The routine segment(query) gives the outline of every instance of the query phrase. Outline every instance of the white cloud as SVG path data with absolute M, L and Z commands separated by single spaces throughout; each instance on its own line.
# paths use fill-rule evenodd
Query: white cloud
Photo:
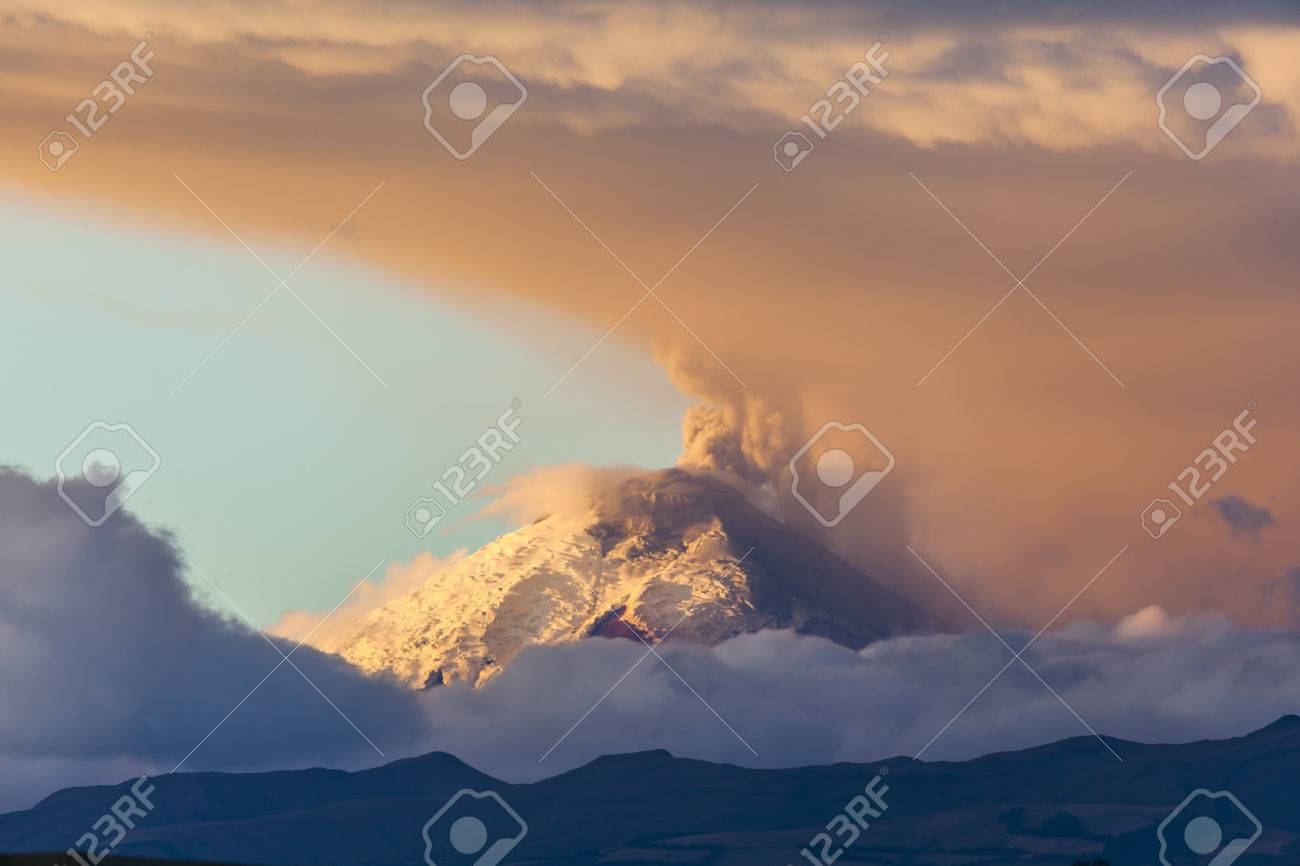
M 320 765 L 358 767 L 440 748 L 510 781 L 536 779 L 575 767 L 602 754 L 666 747 L 676 755 L 755 766 L 794 766 L 915 754 L 944 727 L 1012 656 L 993 636 L 978 628 L 969 634 L 902 637 L 872 644 L 858 653 L 818 638 L 773 631 L 741 636 L 711 648 L 668 639 L 660 651 L 681 679 L 637 642 L 600 639 L 526 650 L 501 675 L 478 690 L 457 683 L 418 694 L 358 672 L 337 659 L 304 646 L 293 659 L 387 754 L 380 759 L 295 671 L 284 665 L 191 758 L 186 769 L 242 769 Z M 50 485 L 0 471 L 0 651 L 7 662 L 0 669 L 0 808 L 23 808 L 58 787 L 129 776 L 150 764 L 164 773 L 205 737 L 280 659 L 262 637 L 203 608 L 191 598 L 170 545 L 123 513 L 99 530 L 91 530 L 60 502 Z M 1300 707 L 1300 634 L 1245 628 L 1216 613 L 1176 617 L 1148 607 L 1114 626 L 1078 621 L 1038 639 L 1024 657 L 1062 697 L 1100 732 L 1135 740 L 1178 741 L 1243 734 Z M 971 705 L 928 749 L 926 759 L 958 759 L 1087 733 L 1077 719 L 1032 675 L 1016 664 Z M 626 677 L 543 761 L 538 761 L 624 673 Z M 758 753 L 757 759 L 713 714 L 714 708 Z M 1030 633 L 1006 634 L 1012 647 L 1023 647 Z
M 646 651 L 639 643 L 598 640 L 526 651 L 498 678 L 478 691 L 457 685 L 433 690 L 425 698 L 435 726 L 431 747 L 455 753 L 484 771 L 516 781 L 550 776 L 606 753 L 665 748 L 677 755 L 750 766 L 793 766 L 913 755 L 926 746 L 1013 655 L 983 629 L 969 634 L 898 638 L 876 643 L 857 653 L 821 639 L 774 631 L 742 636 L 711 649 L 667 641 L 661 651 L 668 663 L 759 753 L 757 759 L 667 667 L 653 655 L 645 659 L 540 764 L 538 760 Z M 1300 706 L 1300 635 L 1243 628 L 1215 613 L 1173 618 L 1152 607 L 1114 627 L 1081 621 L 1040 638 L 1023 657 L 1099 733 L 1140 741 L 1163 742 L 1234 736 L 1261 727 Z M 924 759 L 963 759 L 1089 733 L 1080 722 L 1028 671 L 1017 662 L 926 750 Z M 1005 635 L 1010 646 L 1022 647 L 1032 632 Z

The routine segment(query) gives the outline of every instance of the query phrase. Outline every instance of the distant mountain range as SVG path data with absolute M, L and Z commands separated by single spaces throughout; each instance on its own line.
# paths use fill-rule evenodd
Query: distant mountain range
M 709 476 L 673 469 L 634 475 L 578 513 L 553 514 L 503 536 L 429 579 L 427 583 L 370 613 L 351 636 L 327 648 L 369 673 L 390 673 L 417 689 L 462 679 L 479 685 L 500 671 L 524 646 L 576 641 L 590 636 L 632 637 L 632 628 L 648 639 L 673 631 L 676 638 L 713 645 L 744 632 L 788 628 L 825 637 L 855 649 L 884 636 L 935 629 L 935 619 L 810 539 L 752 506 L 738 491 Z
M 279 866 L 393 866 L 425 863 L 424 825 L 461 789 L 496 792 L 527 824 L 527 833 L 504 864 L 709 864 L 713 866 L 785 866 L 810 862 L 799 852 L 831 823 L 847 838 L 843 809 L 880 773 L 887 808 L 838 856 L 837 863 L 924 866 L 1067 866 L 1077 861 L 1107 860 L 1113 866 L 1146 866 L 1159 862 L 1156 828 L 1194 789 L 1229 790 L 1258 818 L 1263 831 L 1236 862 L 1242 866 L 1300 863 L 1300 717 L 1289 716 L 1239 739 L 1155 746 L 1108 738 L 1120 761 L 1092 736 L 961 762 L 923 762 L 900 757 L 873 764 L 758 770 L 677 758 L 661 751 L 603 757 L 576 770 L 533 784 L 513 785 L 488 777 L 450 755 L 435 753 L 356 773 L 319 769 L 250 774 L 190 773 L 155 778 L 154 809 L 117 847 L 116 856 Z M 130 791 L 128 784 L 63 790 L 24 812 L 0 816 L 0 850 L 4 852 L 61 852 L 89 830 L 117 799 Z M 475 862 L 452 850 L 448 822 L 433 825 L 430 855 L 438 865 Z M 1209 864 L 1211 858 L 1177 850 L 1183 834 L 1177 834 L 1169 863 Z M 500 828 L 487 821 L 490 837 L 510 833 L 516 825 L 503 811 Z M 24 859 L 23 864 L 69 863 L 67 856 Z

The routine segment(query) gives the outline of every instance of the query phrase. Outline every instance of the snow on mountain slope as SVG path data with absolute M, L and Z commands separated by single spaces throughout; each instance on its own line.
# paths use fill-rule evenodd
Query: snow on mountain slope
M 650 640 L 672 631 L 675 638 L 713 644 L 741 633 L 767 628 L 790 628 L 821 635 L 855 648 L 886 635 L 933 628 L 931 617 L 817 544 L 761 512 L 730 487 L 712 478 L 673 469 L 632 477 L 581 514 L 554 514 L 507 534 L 431 578 L 425 585 L 369 613 L 352 636 L 340 643 L 338 653 L 367 672 L 389 672 L 416 688 L 462 679 L 479 685 L 501 670 L 524 646 L 572 641 L 598 635 L 636 639 L 631 628 Z

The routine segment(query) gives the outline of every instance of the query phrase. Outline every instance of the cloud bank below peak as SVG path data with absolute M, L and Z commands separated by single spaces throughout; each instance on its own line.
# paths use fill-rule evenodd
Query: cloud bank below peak
M 1240 735 L 1263 726 L 1300 707 L 1300 635 L 1284 632 L 1246 629 L 1215 613 L 1176 617 L 1150 607 L 1113 626 L 1081 621 L 1039 638 L 1024 657 L 1062 699 L 1017 663 L 962 711 L 1013 655 L 988 632 L 890 639 L 855 652 L 821 639 L 774 631 L 740 636 L 711 649 L 668 641 L 662 651 L 667 665 L 631 641 L 597 641 L 525 651 L 502 675 L 479 690 L 457 685 L 436 689 L 424 697 L 439 723 L 432 742 L 490 773 L 521 782 L 548 776 L 608 753 L 665 747 L 676 755 L 753 766 L 798 766 L 921 754 L 925 760 L 962 759 L 1089 733 L 1070 708 L 1101 733 L 1135 741 L 1172 742 Z M 624 674 L 626 678 L 557 746 L 562 734 Z M 1031 633 L 1006 633 L 1011 646 L 1024 646 Z
M 1012 656 L 1005 646 L 973 622 L 969 633 L 905 637 L 878 642 L 856 652 L 822 639 L 772 631 L 740 636 L 711 648 L 672 639 L 660 650 L 671 669 L 633 640 L 597 639 L 526 650 L 498 677 L 479 690 L 458 683 L 418 693 L 363 675 L 337 658 L 303 646 L 293 661 L 385 754 L 381 757 L 288 665 L 267 677 L 280 658 L 262 636 L 215 613 L 192 595 L 170 542 L 122 512 L 97 531 L 86 526 L 58 499 L 51 484 L 0 472 L 0 611 L 0 688 L 7 698 L 0 720 L 0 808 L 24 808 L 59 786 L 121 780 L 151 765 L 161 773 L 185 759 L 185 769 L 247 770 L 315 765 L 359 767 L 435 749 L 448 751 L 488 772 L 517 781 L 553 775 L 605 754 L 663 747 L 684 756 L 756 766 L 793 766 L 925 752 L 926 759 L 960 758 L 1087 733 L 1075 716 L 1030 673 L 1015 665 L 964 711 L 959 712 Z M 1152 606 L 1112 626 L 1081 620 L 1039 637 L 1024 658 L 1095 730 L 1131 740 L 1175 741 L 1245 734 L 1300 706 L 1300 634 L 1244 627 L 1217 613 L 1175 616 Z M 713 715 L 715 709 L 758 753 L 757 757 Z M 1024 646 L 1030 633 L 1011 631 L 1003 635 L 1012 646 Z M 626 678 L 595 708 L 591 707 L 621 676 Z M 542 758 L 580 718 L 579 727 Z

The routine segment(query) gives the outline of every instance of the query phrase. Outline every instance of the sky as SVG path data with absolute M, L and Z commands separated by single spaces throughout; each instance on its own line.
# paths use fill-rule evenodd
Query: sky
M 0 1 L 0 224 L 7 242 L 0 284 L 0 354 L 9 372 L 1 461 L 46 490 L 58 457 L 92 421 L 129 422 L 162 459 L 120 518 L 186 551 L 163 571 L 191 587 L 207 610 L 231 616 L 214 583 L 261 629 L 290 611 L 327 612 L 358 583 L 472 550 L 511 526 L 499 513 L 473 519 L 492 488 L 551 465 L 685 466 L 724 475 L 881 582 L 919 601 L 954 606 L 937 573 L 996 626 L 1036 632 L 1062 609 L 1103 636 L 1141 612 L 1246 631 L 1241 646 L 1296 626 L 1300 352 L 1296 349 L 1300 157 L 1300 23 L 1292 3 L 968 3 L 392 3 L 232 1 L 215 7 L 139 0 Z M 829 422 L 866 427 L 897 459 L 888 476 L 834 526 L 816 521 L 794 496 L 789 460 Z M 426 125 L 427 92 L 462 54 L 495 57 L 527 93 L 523 103 L 461 160 Z M 407 507 L 518 398 L 522 439 L 442 527 L 419 539 L 405 527 Z M 1183 501 L 1168 486 L 1236 423 L 1255 438 L 1195 500 Z M 113 69 L 152 70 L 88 138 L 66 118 Z M 1198 159 L 1216 114 L 1182 70 L 1197 55 L 1232 58 L 1203 75 L 1222 99 L 1251 109 Z M 857 94 L 843 77 L 871 57 L 885 69 L 823 138 L 799 118 L 821 116 L 817 100 Z M 815 145 L 789 171 L 777 146 L 793 130 Z M 46 137 L 62 130 L 78 147 L 55 171 Z M 1161 498 L 1181 513 L 1164 534 L 1147 531 Z M 429 124 L 457 131 L 450 88 Z M 509 102 L 512 81 L 496 74 L 483 97 Z M 32 747 L 22 760 L 70 760 L 77 756 Z M 1164 125 L 1156 96 L 1170 80 Z
M 0 229 L 11 242 L 0 336 L 8 362 L 27 372 L 8 383 L 12 404 L 28 409 L 11 416 L 3 462 L 42 478 L 53 475 L 57 456 L 92 420 L 127 421 L 158 452 L 163 468 L 129 501 L 132 510 L 154 526 L 170 528 L 196 561 L 258 624 L 269 624 L 288 608 L 330 609 L 380 563 L 476 547 L 509 527 L 492 518 L 469 522 L 478 503 L 464 502 L 442 530 L 420 539 L 406 528 L 405 510 L 517 395 L 522 401 L 521 445 L 487 482 L 503 482 L 511 472 L 603 454 L 602 461 L 661 465 L 675 458 L 680 414 L 687 403 L 653 364 L 612 346 L 601 367 L 574 373 L 575 389 L 536 400 L 565 373 L 572 360 L 559 346 L 596 339 L 587 328 L 536 309 L 513 308 L 496 329 L 360 262 L 323 252 L 293 277 L 312 309 L 347 333 L 345 347 L 286 291 L 281 291 L 204 364 L 204 360 L 278 284 L 247 250 L 184 234 L 148 234 L 138 227 L 99 222 L 16 195 L 0 208 Z M 257 253 L 286 275 L 307 252 L 272 244 Z M 594 408 L 582 387 L 604 377 L 630 387 Z M 515 338 L 511 330 L 525 327 L 555 339 L 556 346 Z

